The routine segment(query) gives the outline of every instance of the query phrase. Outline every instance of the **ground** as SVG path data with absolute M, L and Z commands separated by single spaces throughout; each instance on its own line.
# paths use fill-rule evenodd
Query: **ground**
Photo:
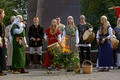
M 120 75 L 119 77 L 120 73 L 120 69 L 115 68 L 114 70 L 110 70 L 109 72 L 98 72 L 96 68 L 93 68 L 93 72 L 90 74 L 83 74 L 82 69 L 81 70 L 80 74 L 74 74 L 74 72 L 69 72 L 66 76 L 66 73 L 65 75 L 63 70 L 59 75 L 57 74 L 50 74 L 52 75 L 44 74 L 44 73 L 46 69 L 25 69 L 29 71 L 29 73 L 27 74 L 12 74 L 12 72 L 8 73 L 6 70 L 5 72 L 9 75 L 5 76 L 0 76 L 0 80 L 120 80 Z M 58 71 L 57 72 L 54 68 L 52 71 L 53 73 L 57 73 Z

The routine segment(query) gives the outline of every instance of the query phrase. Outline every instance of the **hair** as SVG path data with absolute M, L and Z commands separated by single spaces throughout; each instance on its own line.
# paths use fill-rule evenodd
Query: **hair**
M 117 23 L 117 27 L 119 27 L 120 29 L 119 23 L 118 25 L 118 20 L 119 22 L 120 18 L 118 18 Z
M 56 19 L 53 19 L 51 23 L 50 29 L 51 28 L 53 27 L 52 22 L 56 21 L 55 22 L 57 23 Z M 59 29 L 58 28 L 57 25 L 56 23 L 55 30 Z
M 85 19 L 85 17 L 86 16 L 82 15 L 81 14 L 80 19 Z
M 56 18 L 60 18 L 58 15 Z
M 71 18 L 73 19 L 72 26 L 74 26 L 75 28 L 74 20 L 72 16 L 68 16 L 67 21 L 67 27 L 69 24 L 68 19 Z
M 104 35 L 108 33 L 108 28 L 109 24 L 107 20 L 107 17 L 106 16 L 102 16 L 101 19 L 102 19 L 104 23 L 102 24 L 101 22 L 100 26 L 101 25 L 99 33 L 100 34 L 104 33 Z M 102 31 L 102 29 L 104 25 L 104 29 Z
M 23 18 L 21 15 L 17 15 L 16 18 Z
M 36 16 L 33 18 L 37 18 L 40 19 L 38 18 L 40 17 Z
M 4 10 L 2 9 L 0 9 L 0 15 L 1 15 Z M 0 17 L 0 22 L 2 22 L 4 20 Z
M 11 20 L 15 20 L 16 18 L 16 16 L 12 16 L 11 19 Z

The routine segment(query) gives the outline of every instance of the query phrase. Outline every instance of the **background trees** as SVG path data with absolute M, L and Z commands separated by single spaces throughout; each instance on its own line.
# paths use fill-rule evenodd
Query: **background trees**
M 120 0 L 79 0 L 80 2 L 80 6 L 81 14 L 84 14 L 86 17 L 86 21 L 91 23 L 92 24 L 94 28 L 94 32 L 96 33 L 98 29 L 98 28 L 100 25 L 100 18 L 102 15 L 106 15 L 108 17 L 108 21 L 109 21 L 113 28 L 115 27 L 117 22 L 117 18 L 115 9 L 109 10 L 108 8 L 110 7 L 119 6 Z M 97 44 L 95 39 L 94 42 L 92 44 L 92 49 L 97 49 Z
M 23 17 L 25 21 L 26 19 L 27 21 L 27 4 L 28 6 L 27 1 L 29 0 L 0 0 L 0 8 L 1 8 L 5 10 L 6 17 L 5 15 L 4 22 L 4 23 L 6 26 L 10 24 L 10 20 L 11 16 L 20 14 L 21 15 L 25 17 Z
M 109 21 L 113 28 L 116 26 L 117 17 L 116 14 L 115 9 L 111 10 L 107 9 L 110 7 L 119 6 L 120 0 L 79 0 L 80 2 L 80 6 L 81 14 L 84 14 L 86 17 L 86 21 L 92 24 L 94 28 L 94 32 L 96 33 L 98 29 L 98 28 L 100 25 L 100 18 L 102 15 L 106 15 L 107 16 Z M 4 9 L 5 11 L 6 17 L 5 15 L 4 23 L 6 26 L 10 24 L 10 20 L 11 16 L 20 14 L 21 15 L 25 17 L 23 17 L 25 21 L 26 19 L 27 21 L 27 10 L 28 0 L 0 0 L 0 8 Z M 97 49 L 96 39 L 95 41 L 94 39 L 94 42 L 92 44 L 92 49 Z

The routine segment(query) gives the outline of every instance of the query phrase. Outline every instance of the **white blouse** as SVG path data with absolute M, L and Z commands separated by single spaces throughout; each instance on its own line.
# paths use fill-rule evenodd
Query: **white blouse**
M 79 42 L 79 35 L 77 34 L 79 34 L 77 29 L 75 33 L 76 44 L 80 43 Z M 64 29 L 63 32 L 62 38 L 66 37 L 66 31 Z
M 109 39 L 113 37 L 113 34 L 112 29 L 113 28 L 109 27 L 108 32 L 109 35 L 106 37 Z M 98 30 L 96 35 L 96 39 L 99 39 L 100 38 L 99 34 L 99 30 Z M 105 40 L 104 37 L 103 40 Z

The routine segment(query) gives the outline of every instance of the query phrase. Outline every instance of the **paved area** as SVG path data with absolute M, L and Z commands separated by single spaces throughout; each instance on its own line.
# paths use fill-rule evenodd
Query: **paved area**
M 54 73 L 56 74 L 49 74 L 51 75 L 45 74 L 44 75 L 45 69 L 26 69 L 30 72 L 27 74 L 12 74 L 12 72 L 8 73 L 6 70 L 5 72 L 9 75 L 5 76 L 0 76 L 0 80 L 120 80 L 120 69 L 115 68 L 114 70 L 110 70 L 109 72 L 97 72 L 97 70 L 98 69 L 94 68 L 92 73 L 90 74 L 83 74 L 82 70 L 81 68 L 81 73 L 79 74 L 74 74 L 74 72 L 70 72 L 66 74 L 68 75 L 64 74 L 64 71 L 60 71 L 62 72 L 58 75 L 57 73 L 60 72 L 55 70 L 55 69 L 51 71 Z

